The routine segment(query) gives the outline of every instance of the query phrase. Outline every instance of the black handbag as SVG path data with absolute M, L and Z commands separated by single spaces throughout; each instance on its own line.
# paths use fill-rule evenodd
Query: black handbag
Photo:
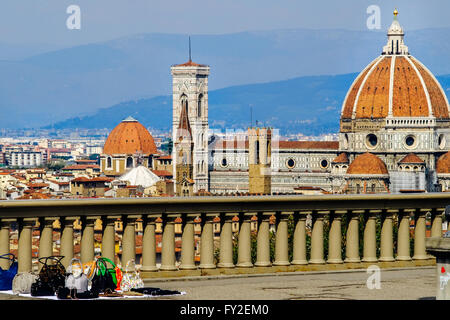
M 177 295 L 181 294 L 181 292 L 173 290 L 167 290 L 159 288 L 153 287 L 144 287 L 142 288 L 133 288 L 129 291 L 132 291 L 140 293 L 147 295 L 155 296 L 172 295 Z
M 94 299 L 99 297 L 99 293 L 94 290 L 90 290 L 82 292 L 77 292 L 77 289 L 70 289 L 66 287 L 61 287 L 57 289 L 56 294 L 58 299 L 64 299 L 62 300 L 69 299 Z
M 37 281 L 31 285 L 31 296 L 54 296 L 59 287 L 65 287 L 65 268 L 60 261 L 65 257 L 61 256 L 50 256 L 48 257 L 41 257 L 38 261 L 44 265 L 40 270 Z M 49 260 L 54 261 L 54 264 L 49 264 Z
M 91 291 L 97 294 L 107 292 L 114 292 L 117 286 L 114 280 L 112 272 L 110 272 L 110 268 L 108 268 L 105 260 L 100 258 L 95 262 L 97 263 L 96 270 L 94 277 L 92 278 L 92 282 Z

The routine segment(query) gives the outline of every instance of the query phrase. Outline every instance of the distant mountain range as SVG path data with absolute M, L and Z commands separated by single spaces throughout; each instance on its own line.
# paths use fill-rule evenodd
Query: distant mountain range
M 37 127 L 55 124 L 74 117 L 93 116 L 101 108 L 106 108 L 122 102 L 127 106 L 132 99 L 138 105 L 149 98 L 171 94 L 170 65 L 187 61 L 188 51 L 188 35 L 174 34 L 141 34 L 104 42 L 88 44 L 64 49 L 56 49 L 50 45 L 30 46 L 10 46 L 0 43 L 0 104 L 0 127 L 12 128 Z M 227 98 L 220 93 L 236 90 L 228 87 L 254 83 L 263 83 L 308 76 L 346 74 L 360 71 L 378 55 L 386 41 L 386 31 L 313 30 L 296 29 L 213 35 L 192 35 L 192 51 L 193 61 L 211 65 L 210 90 L 228 88 L 217 92 L 217 100 L 210 105 L 220 107 Z M 450 74 L 450 41 L 443 41 L 450 35 L 450 28 L 406 31 L 405 42 L 413 54 L 436 74 Z M 286 91 L 292 101 L 310 100 L 294 91 Z M 235 106 L 227 105 L 230 111 L 244 103 L 239 101 Z M 328 98 L 332 101 L 342 96 L 330 94 Z M 239 110 L 240 115 L 247 117 L 245 111 Z M 245 102 L 259 104 L 258 100 Z M 284 104 L 278 102 L 279 108 L 283 108 Z M 327 95 L 316 93 L 316 97 Z M 308 118 L 308 110 L 303 110 Z
M 261 125 L 269 125 L 280 129 L 282 133 L 299 132 L 310 135 L 318 135 L 324 133 L 338 132 L 341 107 L 346 94 L 358 73 L 330 76 L 312 76 L 300 77 L 288 80 L 268 83 L 236 86 L 215 90 L 209 92 L 209 120 L 210 128 L 220 130 L 224 133 L 226 129 L 245 129 L 249 126 L 251 117 L 250 107 L 252 111 L 253 124 L 257 119 Z M 145 99 L 135 100 L 118 104 L 111 107 L 98 110 L 95 114 L 83 117 L 76 117 L 54 124 L 53 128 L 57 129 L 72 128 L 113 128 L 122 120 L 130 115 L 134 117 L 146 126 L 161 130 L 170 131 L 172 122 L 172 97 L 168 95 Z M 446 92 L 450 96 L 450 75 L 437 77 Z

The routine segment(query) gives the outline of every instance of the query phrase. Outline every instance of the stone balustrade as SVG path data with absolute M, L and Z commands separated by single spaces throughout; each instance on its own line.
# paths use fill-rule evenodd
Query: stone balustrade
M 63 262 L 66 266 L 74 255 L 74 220 L 80 220 L 82 225 L 80 259 L 84 262 L 94 259 L 94 220 L 102 220 L 102 239 L 101 254 L 113 260 L 115 253 L 115 235 L 114 222 L 120 218 L 123 223 L 122 248 L 121 262 L 123 266 L 135 256 L 136 220 L 141 219 L 143 226 L 141 270 L 145 273 L 182 270 L 251 268 L 278 266 L 370 263 L 432 259 L 425 251 L 426 221 L 428 216 L 431 224 L 430 236 L 438 237 L 442 236 L 442 215 L 450 200 L 450 194 L 446 193 L 426 194 L 378 195 L 264 196 L 227 197 L 156 198 L 0 201 L 0 254 L 10 252 L 9 228 L 14 221 L 18 227 L 18 254 L 19 272 L 27 272 L 32 270 L 32 227 L 38 220 L 40 225 L 39 257 L 53 255 L 52 225 L 55 220 L 59 220 L 61 228 L 59 254 L 65 257 Z M 156 219 L 162 219 L 162 236 L 161 263 L 157 267 L 156 250 Z M 200 250 L 200 263 L 196 265 L 194 219 L 201 217 Z M 181 218 L 182 223 L 181 233 L 181 254 L 178 260 L 175 251 L 175 220 Z M 251 224 L 253 216 L 257 217 L 256 258 L 252 259 L 252 237 Z M 270 216 L 275 216 L 274 254 L 271 260 Z M 219 245 L 214 243 L 213 221 L 216 217 L 220 217 Z M 233 241 L 232 222 L 235 216 L 239 217 L 239 232 Z M 237 239 L 237 261 L 233 261 L 233 243 Z M 294 224 L 290 235 L 288 230 L 290 221 Z M 413 239 L 413 251 L 411 255 L 410 239 Z M 1 261 L 1 267 L 6 268 L 5 262 Z M 377 240 L 377 227 L 381 236 Z M 394 239 L 394 227 L 398 230 Z

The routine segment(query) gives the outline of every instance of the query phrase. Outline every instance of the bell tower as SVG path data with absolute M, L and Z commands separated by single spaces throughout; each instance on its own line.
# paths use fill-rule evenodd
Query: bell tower
M 173 141 L 175 146 L 179 137 L 178 130 L 179 132 L 180 122 L 184 121 L 188 121 L 192 142 L 192 153 L 189 160 L 191 161 L 192 169 L 193 193 L 197 192 L 201 190 L 209 191 L 208 176 L 208 134 L 209 130 L 208 119 L 208 78 L 210 70 L 209 66 L 195 63 L 191 59 L 189 53 L 189 61 L 183 64 L 175 65 L 171 66 L 171 71 L 173 82 Z M 180 160 L 177 156 L 177 148 L 174 147 L 173 154 L 174 177 L 177 176 L 178 165 Z M 178 193 L 177 184 L 174 191 Z M 187 115 L 181 115 L 184 111 Z M 183 120 L 182 117 L 187 117 Z

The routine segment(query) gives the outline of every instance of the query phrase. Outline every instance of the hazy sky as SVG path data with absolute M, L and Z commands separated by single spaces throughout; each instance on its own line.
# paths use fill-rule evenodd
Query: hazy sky
M 0 15 L 0 42 L 23 44 L 43 43 L 48 44 L 67 45 L 106 40 L 137 33 L 170 33 L 203 34 L 294 28 L 311 28 L 318 29 L 340 28 L 356 30 L 367 30 L 366 21 L 369 15 L 365 12 L 369 5 L 378 5 L 381 9 L 381 29 L 386 30 L 392 21 L 392 11 L 396 6 L 400 12 L 399 19 L 406 30 L 440 27 L 450 27 L 448 16 L 450 9 L 450 1 L 446 0 L 314 0 L 307 1 L 297 0 L 1 0 Z M 81 30 L 67 30 L 66 21 L 69 16 L 65 11 L 69 5 L 78 5 L 81 10 Z

